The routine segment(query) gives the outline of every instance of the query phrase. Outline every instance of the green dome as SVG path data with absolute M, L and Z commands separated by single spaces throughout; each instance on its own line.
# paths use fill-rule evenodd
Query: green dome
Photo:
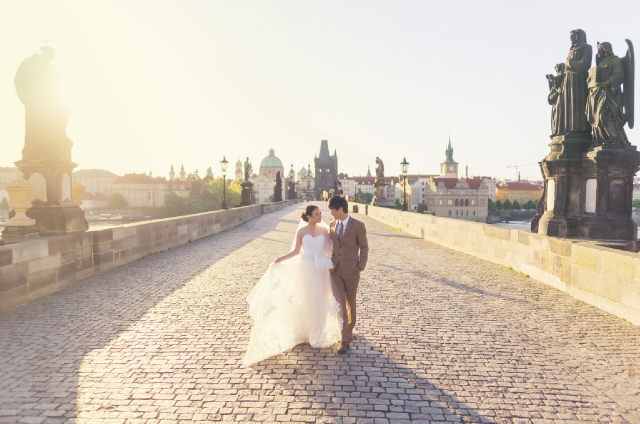
M 260 165 L 260 167 L 274 167 L 283 168 L 283 164 L 282 164 L 281 160 L 274 155 L 274 151 L 272 148 L 269 152 L 269 156 L 265 157 L 262 161 Z

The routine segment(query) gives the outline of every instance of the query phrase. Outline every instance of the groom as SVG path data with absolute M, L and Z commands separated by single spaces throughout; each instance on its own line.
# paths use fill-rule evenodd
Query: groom
M 333 245 L 332 259 L 334 266 L 331 275 L 334 294 L 340 305 L 343 318 L 342 340 L 338 349 L 338 354 L 345 354 L 349 345 L 356 320 L 356 295 L 361 272 L 365 269 L 368 256 L 368 247 L 365 224 L 348 215 L 348 203 L 346 199 L 340 196 L 334 196 L 329 203 L 329 208 L 334 219 L 330 226 L 330 235 Z

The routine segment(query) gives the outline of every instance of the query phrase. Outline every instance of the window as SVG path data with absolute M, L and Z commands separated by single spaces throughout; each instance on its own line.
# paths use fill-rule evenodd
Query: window
M 475 205 L 476 203 L 475 204 L 476 201 L 475 200 L 471 200 L 471 205 Z
M 448 216 L 449 216 L 453 215 L 451 214 L 451 210 L 448 211 Z
M 452 203 L 453 203 L 451 199 L 450 199 L 448 200 L 447 201 L 447 205 L 452 205 Z
M 457 198 L 455 201 L 455 206 L 459 206 L 459 202 Z
M 459 212 L 457 209 L 456 211 L 456 216 L 460 215 L 459 214 Z
M 469 201 L 467 198 L 465 201 L 465 206 L 469 206 Z

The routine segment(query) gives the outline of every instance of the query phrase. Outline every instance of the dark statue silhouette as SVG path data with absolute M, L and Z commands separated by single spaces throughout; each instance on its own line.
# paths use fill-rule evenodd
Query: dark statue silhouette
M 72 142 L 66 134 L 67 120 L 70 111 L 59 101 L 59 78 L 57 69 L 50 63 L 55 57 L 55 50 L 48 46 L 43 46 L 40 54 L 35 54 L 25 59 L 18 68 L 14 81 L 18 97 L 25 107 L 25 142 L 21 158 L 26 161 L 47 159 L 70 162 Z

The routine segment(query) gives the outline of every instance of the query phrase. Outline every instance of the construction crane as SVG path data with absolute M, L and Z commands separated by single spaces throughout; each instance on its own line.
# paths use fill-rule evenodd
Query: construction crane
M 519 164 L 515 163 L 517 164 L 511 166 L 507 166 L 507 168 L 515 168 L 517 179 L 517 181 L 520 181 L 520 174 L 518 171 L 519 168 L 523 167 L 534 166 L 538 166 L 538 163 L 528 164 Z

